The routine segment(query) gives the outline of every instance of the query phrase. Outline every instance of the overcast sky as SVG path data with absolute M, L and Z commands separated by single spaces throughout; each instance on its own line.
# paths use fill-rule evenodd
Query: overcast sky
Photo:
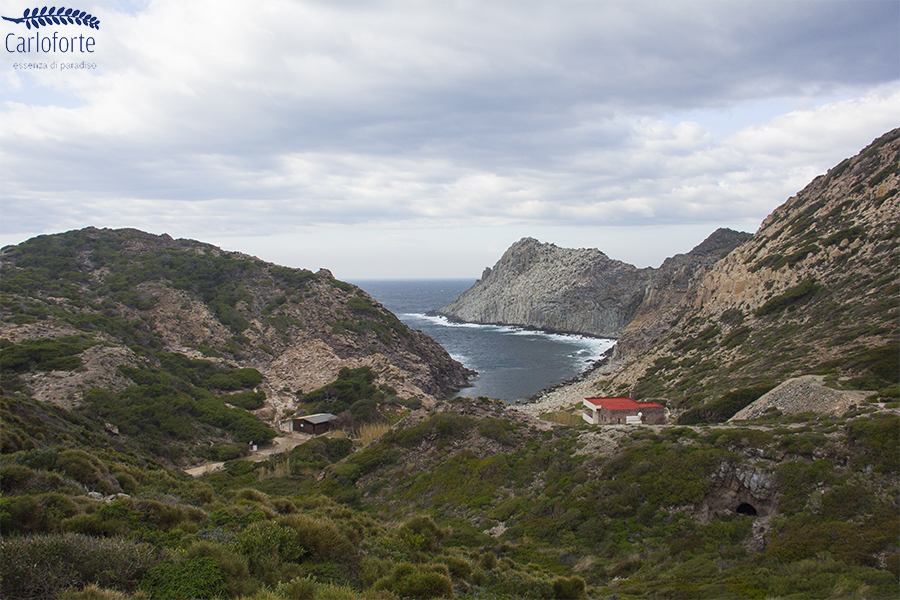
M 478 277 L 513 242 L 526 235 L 567 247 L 593 247 L 638 266 L 658 266 L 665 257 L 689 250 L 720 226 L 754 232 L 766 215 L 814 178 L 900 123 L 900 4 L 897 0 L 657 1 L 300 1 L 160 0 L 79 3 L 77 7 L 100 18 L 100 30 L 76 25 L 41 27 L 39 34 L 94 37 L 94 52 L 16 52 L 17 39 L 37 35 L 22 23 L 0 21 L 6 44 L 0 70 L 0 244 L 17 243 L 34 235 L 86 227 L 128 227 L 200 240 L 290 266 L 331 269 L 338 278 Z M 30 3 L 0 0 L 0 15 L 20 18 Z M 22 70 L 22 62 L 55 63 L 57 68 Z M 61 70 L 62 65 L 83 62 L 96 68 Z

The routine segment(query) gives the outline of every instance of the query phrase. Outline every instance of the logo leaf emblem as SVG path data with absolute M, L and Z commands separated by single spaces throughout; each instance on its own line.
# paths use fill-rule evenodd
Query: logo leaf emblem
M 45 6 L 41 8 L 25 9 L 21 18 L 1 17 L 5 20 L 17 23 L 25 23 L 27 29 L 37 29 L 42 26 L 75 24 L 82 25 L 99 30 L 99 19 L 85 12 L 70 8 L 61 7 L 57 8 Z

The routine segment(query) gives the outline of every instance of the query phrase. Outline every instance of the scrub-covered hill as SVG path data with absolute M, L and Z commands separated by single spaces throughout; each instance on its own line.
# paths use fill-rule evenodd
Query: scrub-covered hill
M 275 435 L 269 427 L 297 408 L 297 393 L 309 392 L 333 382 L 343 370 L 367 369 L 384 398 L 430 403 L 464 386 L 469 372 L 426 335 L 409 328 L 359 288 L 337 280 L 326 270 L 312 271 L 282 267 L 191 240 L 177 240 L 136 230 L 88 229 L 38 237 L 2 250 L 2 295 L 0 299 L 0 375 L 4 389 L 22 391 L 37 399 L 80 411 L 119 429 L 122 435 L 150 437 L 172 460 L 202 441 L 260 442 Z

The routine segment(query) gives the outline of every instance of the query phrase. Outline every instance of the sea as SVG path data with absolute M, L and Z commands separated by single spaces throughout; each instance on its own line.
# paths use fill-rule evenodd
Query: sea
M 351 282 L 367 292 L 411 328 L 420 330 L 441 344 L 452 357 L 479 374 L 470 380 L 471 386 L 459 391 L 459 396 L 496 398 L 509 403 L 525 401 L 545 388 L 567 381 L 581 374 L 613 346 L 615 340 L 578 335 L 551 333 L 515 327 L 452 322 L 444 317 L 426 314 L 447 305 L 475 283 L 475 279 L 449 279 L 445 280 L 357 280 Z

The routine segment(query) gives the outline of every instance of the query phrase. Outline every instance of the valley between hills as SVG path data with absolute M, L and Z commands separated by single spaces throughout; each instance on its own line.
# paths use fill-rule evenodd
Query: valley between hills
M 720 229 L 687 254 L 669 258 L 657 269 L 637 269 L 592 250 L 569 250 L 527 238 L 513 245 L 479 282 L 440 312 L 457 319 L 617 337 L 607 358 L 571 383 L 543 392 L 533 404 L 512 406 L 486 398 L 451 398 L 473 374 L 422 333 L 410 329 L 364 291 L 323 271 L 290 269 L 209 245 L 131 230 L 87 229 L 43 236 L 0 250 L 0 534 L 0 597 L 20 599 L 291 598 L 536 598 L 894 598 L 900 575 L 900 352 L 898 269 L 900 130 L 893 130 L 816 179 L 771 214 L 753 235 Z M 668 425 L 591 427 L 580 417 L 583 397 L 623 395 L 655 400 L 667 407 Z M 317 436 L 282 431 L 293 416 L 333 413 L 332 430 Z M 221 462 L 221 468 L 189 476 L 183 468 Z

